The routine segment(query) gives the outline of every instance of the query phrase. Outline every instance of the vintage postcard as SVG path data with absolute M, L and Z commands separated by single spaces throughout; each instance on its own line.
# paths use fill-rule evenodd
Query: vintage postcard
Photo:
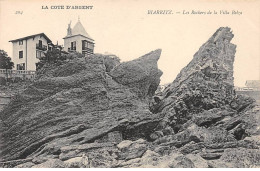
M 260 0 L 132 0 L 0 0 L 0 168 L 224 168 L 260 168 Z

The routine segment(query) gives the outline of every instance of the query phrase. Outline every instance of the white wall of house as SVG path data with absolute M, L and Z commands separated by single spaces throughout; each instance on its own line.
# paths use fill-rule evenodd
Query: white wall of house
M 68 52 L 68 48 L 71 48 L 71 42 L 77 41 L 76 42 L 76 51 L 82 53 L 82 40 L 86 40 L 85 39 L 83 36 L 77 35 L 79 36 L 75 36 L 67 38 L 64 39 L 64 50 Z
M 36 56 L 36 51 L 41 51 L 42 54 L 44 51 L 36 49 L 36 44 L 40 42 L 38 41 L 41 40 L 43 45 L 47 46 L 47 40 L 39 35 L 38 35 L 33 38 L 30 38 L 26 40 L 24 38 L 22 45 L 19 45 L 19 41 L 17 41 L 13 42 L 13 53 L 12 60 L 14 63 L 14 69 L 17 70 L 17 64 L 21 64 L 24 63 L 25 65 L 25 70 L 31 70 L 35 71 L 36 69 L 36 63 L 40 61 L 39 60 Z M 23 58 L 19 58 L 19 51 L 23 51 Z
M 68 48 L 71 48 L 71 42 L 77 41 L 76 42 L 76 51 L 82 53 L 82 41 L 85 40 L 92 42 L 94 41 L 92 40 L 91 40 L 85 37 L 80 35 L 77 35 L 75 36 L 64 38 L 64 50 L 68 52 Z
M 25 57 L 26 53 L 26 48 L 25 50 L 26 45 L 25 47 L 26 42 L 27 41 L 23 40 L 23 45 L 19 45 L 19 41 L 13 42 L 13 51 L 12 60 L 14 63 L 14 69 L 17 69 L 17 64 L 21 64 L 24 63 L 25 65 L 26 61 Z M 22 51 L 23 55 L 23 58 L 19 58 L 19 51 Z

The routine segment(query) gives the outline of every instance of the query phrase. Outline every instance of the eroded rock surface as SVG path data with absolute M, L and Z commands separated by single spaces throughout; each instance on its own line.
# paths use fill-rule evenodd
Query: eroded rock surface
M 0 166 L 7 167 L 81 167 L 86 168 L 99 167 L 154 167 L 189 168 L 198 167 L 202 168 L 223 167 L 260 167 L 259 161 L 260 135 L 260 107 L 249 97 L 235 94 L 233 82 L 233 66 L 236 48 L 231 42 L 233 35 L 230 28 L 220 27 L 207 42 L 203 44 L 190 63 L 183 69 L 177 77 L 164 91 L 154 95 L 162 74 L 156 65 L 162 50 L 155 50 L 135 60 L 129 62 L 119 63 L 101 55 L 96 55 L 91 58 L 76 59 L 56 67 L 46 66 L 38 74 L 38 79 L 24 91 L 16 97 L 1 115 L 2 124 L 3 148 L 2 155 L 4 160 L 18 159 L 14 161 L 0 162 Z
M 17 95 L 7 108 L 1 113 L 1 118 L 3 127 L 1 128 L 3 145 L 1 150 L 2 160 L 21 159 L 28 157 L 55 155 L 59 155 L 62 153 L 61 148 L 65 146 L 70 146 L 91 143 L 97 140 L 97 143 L 108 142 L 119 143 L 123 138 L 134 139 L 149 134 L 159 119 L 158 115 L 150 112 L 146 97 L 153 95 L 159 83 L 161 72 L 156 65 L 160 55 L 161 50 L 155 50 L 135 61 L 122 64 L 122 66 L 127 65 L 127 69 L 118 65 L 120 69 L 114 68 L 110 73 L 106 72 L 105 58 L 101 55 L 96 55 L 91 58 L 79 58 L 65 63 L 59 66 L 45 66 L 38 74 L 38 79 L 21 93 Z M 114 77 L 120 73 L 129 74 L 123 78 L 123 83 Z M 136 65 L 141 66 L 142 70 L 128 70 L 128 68 L 135 68 Z M 140 85 L 142 80 L 146 80 L 145 85 L 149 85 L 147 88 Z M 140 99 L 138 92 L 146 92 Z M 138 130 L 139 132 L 131 135 L 131 130 Z M 133 91 L 131 83 L 136 85 Z M 143 67 L 149 64 L 149 67 Z M 64 159 L 68 157 L 63 156 Z
M 208 167 L 220 167 L 224 163 L 223 167 L 259 167 L 255 160 L 258 156 L 256 155 L 259 149 L 258 141 L 259 133 L 260 114 L 259 107 L 252 98 L 241 95 L 236 95 L 233 83 L 233 66 L 236 49 L 236 45 L 232 44 L 231 41 L 234 36 L 230 28 L 222 28 L 218 29 L 213 35 L 199 50 L 194 56 L 191 62 L 184 68 L 181 71 L 175 80 L 165 88 L 163 92 L 160 92 L 154 96 L 154 101 L 150 106 L 153 113 L 160 113 L 164 118 L 158 125 L 155 132 L 163 131 L 170 126 L 173 130 L 172 135 L 164 134 L 154 141 L 155 145 L 170 148 L 174 147 L 184 155 L 193 154 L 199 155 L 203 160 L 207 160 Z M 247 157 L 239 159 L 242 153 Z M 239 148 L 243 151 L 239 153 Z M 229 149 L 232 153 L 228 153 Z

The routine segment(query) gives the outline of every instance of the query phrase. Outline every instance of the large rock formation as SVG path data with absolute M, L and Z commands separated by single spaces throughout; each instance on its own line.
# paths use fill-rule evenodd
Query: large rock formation
M 153 96 L 160 82 L 160 76 L 162 75 L 162 71 L 158 70 L 157 66 L 157 62 L 160 56 L 161 52 L 161 50 L 158 50 L 151 52 L 135 60 L 128 62 L 126 62 L 122 63 L 114 68 L 109 74 L 116 81 L 121 84 L 126 85 L 131 88 L 141 97 Z
M 154 132 L 149 136 L 154 137 L 154 133 L 159 132 L 163 133 L 154 141 L 154 145 L 170 148 L 174 147 L 184 154 L 194 153 L 200 155 L 203 159 L 216 161 L 207 163 L 209 167 L 221 167 L 221 164 L 227 163 L 226 167 L 259 167 L 259 162 L 251 162 L 257 160 L 259 156 L 254 156 L 250 153 L 258 153 L 260 136 L 260 111 L 254 99 L 240 95 L 237 95 L 233 88 L 233 65 L 236 46 L 230 42 L 233 37 L 231 29 L 222 27 L 217 30 L 213 35 L 199 50 L 194 56 L 191 62 L 184 68 L 181 71 L 175 80 L 164 89 L 164 91 L 154 96 L 154 100 L 150 107 L 154 113 L 161 113 L 164 119 L 160 121 Z M 225 153 L 230 148 L 245 148 L 243 155 L 251 156 L 249 164 L 245 161 L 240 161 L 236 159 L 232 160 L 229 153 Z M 234 150 L 234 152 L 231 156 L 242 156 L 239 152 Z M 169 133 L 169 126 L 175 132 Z M 228 155 L 228 160 L 225 159 Z
M 104 56 L 100 55 L 96 55 L 91 58 L 79 58 L 65 63 L 59 66 L 45 66 L 38 74 L 38 79 L 24 91 L 16 96 L 1 114 L 1 118 L 3 127 L 1 129 L 3 142 L 1 152 L 2 160 L 20 159 L 37 156 L 58 155 L 62 153 L 61 147 L 69 145 L 71 146 L 93 142 L 100 139 L 97 143 L 106 142 L 117 142 L 123 139 L 136 139 L 141 136 L 145 136 L 149 137 L 152 129 L 160 119 L 158 115 L 150 113 L 146 97 L 153 95 L 159 83 L 161 72 L 157 67 L 157 61 L 160 56 L 161 50 L 156 50 L 134 61 L 124 63 L 118 66 L 110 73 L 106 72 L 106 68 Z M 141 66 L 142 70 L 128 70 L 137 66 Z M 126 75 L 121 82 L 119 78 L 122 73 Z M 138 92 L 145 92 L 140 99 Z M 145 84 L 144 87 L 139 84 Z
M 172 121 L 182 124 L 191 118 L 193 113 L 197 113 L 214 108 L 222 107 L 230 103 L 234 95 L 233 84 L 233 65 L 236 46 L 230 42 L 233 37 L 233 35 L 229 28 L 219 28 L 207 42 L 202 45 L 198 52 L 196 52 L 191 62 L 186 67 L 182 69 L 175 80 L 160 94 L 154 97 L 155 103 L 152 107 L 152 111 L 155 113 L 162 112 Z
M 260 137 L 260 108 L 253 99 L 237 94 L 233 89 L 233 65 L 236 46 L 230 43 L 233 35 L 229 28 L 220 28 L 199 50 L 194 56 L 193 60 L 182 70 L 175 80 L 162 92 L 153 96 L 160 80 L 161 71 L 156 67 L 161 51 L 157 50 L 147 54 L 136 60 L 119 64 L 101 55 L 96 55 L 91 58 L 76 59 L 56 67 L 46 66 L 38 74 L 38 79 L 24 91 L 16 96 L 8 107 L 4 109 L 1 119 L 3 127 L 1 131 L 3 139 L 2 160 L 18 159 L 13 161 L 0 162 L 0 167 L 32 167 L 36 168 L 41 167 L 173 167 L 188 168 L 199 167 L 260 167 L 259 159 Z

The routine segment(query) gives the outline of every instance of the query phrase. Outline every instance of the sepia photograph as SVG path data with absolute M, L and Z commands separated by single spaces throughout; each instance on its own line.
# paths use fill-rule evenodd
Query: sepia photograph
M 260 168 L 260 0 L 98 0 L 0 0 L 0 168 L 166 168 Z

